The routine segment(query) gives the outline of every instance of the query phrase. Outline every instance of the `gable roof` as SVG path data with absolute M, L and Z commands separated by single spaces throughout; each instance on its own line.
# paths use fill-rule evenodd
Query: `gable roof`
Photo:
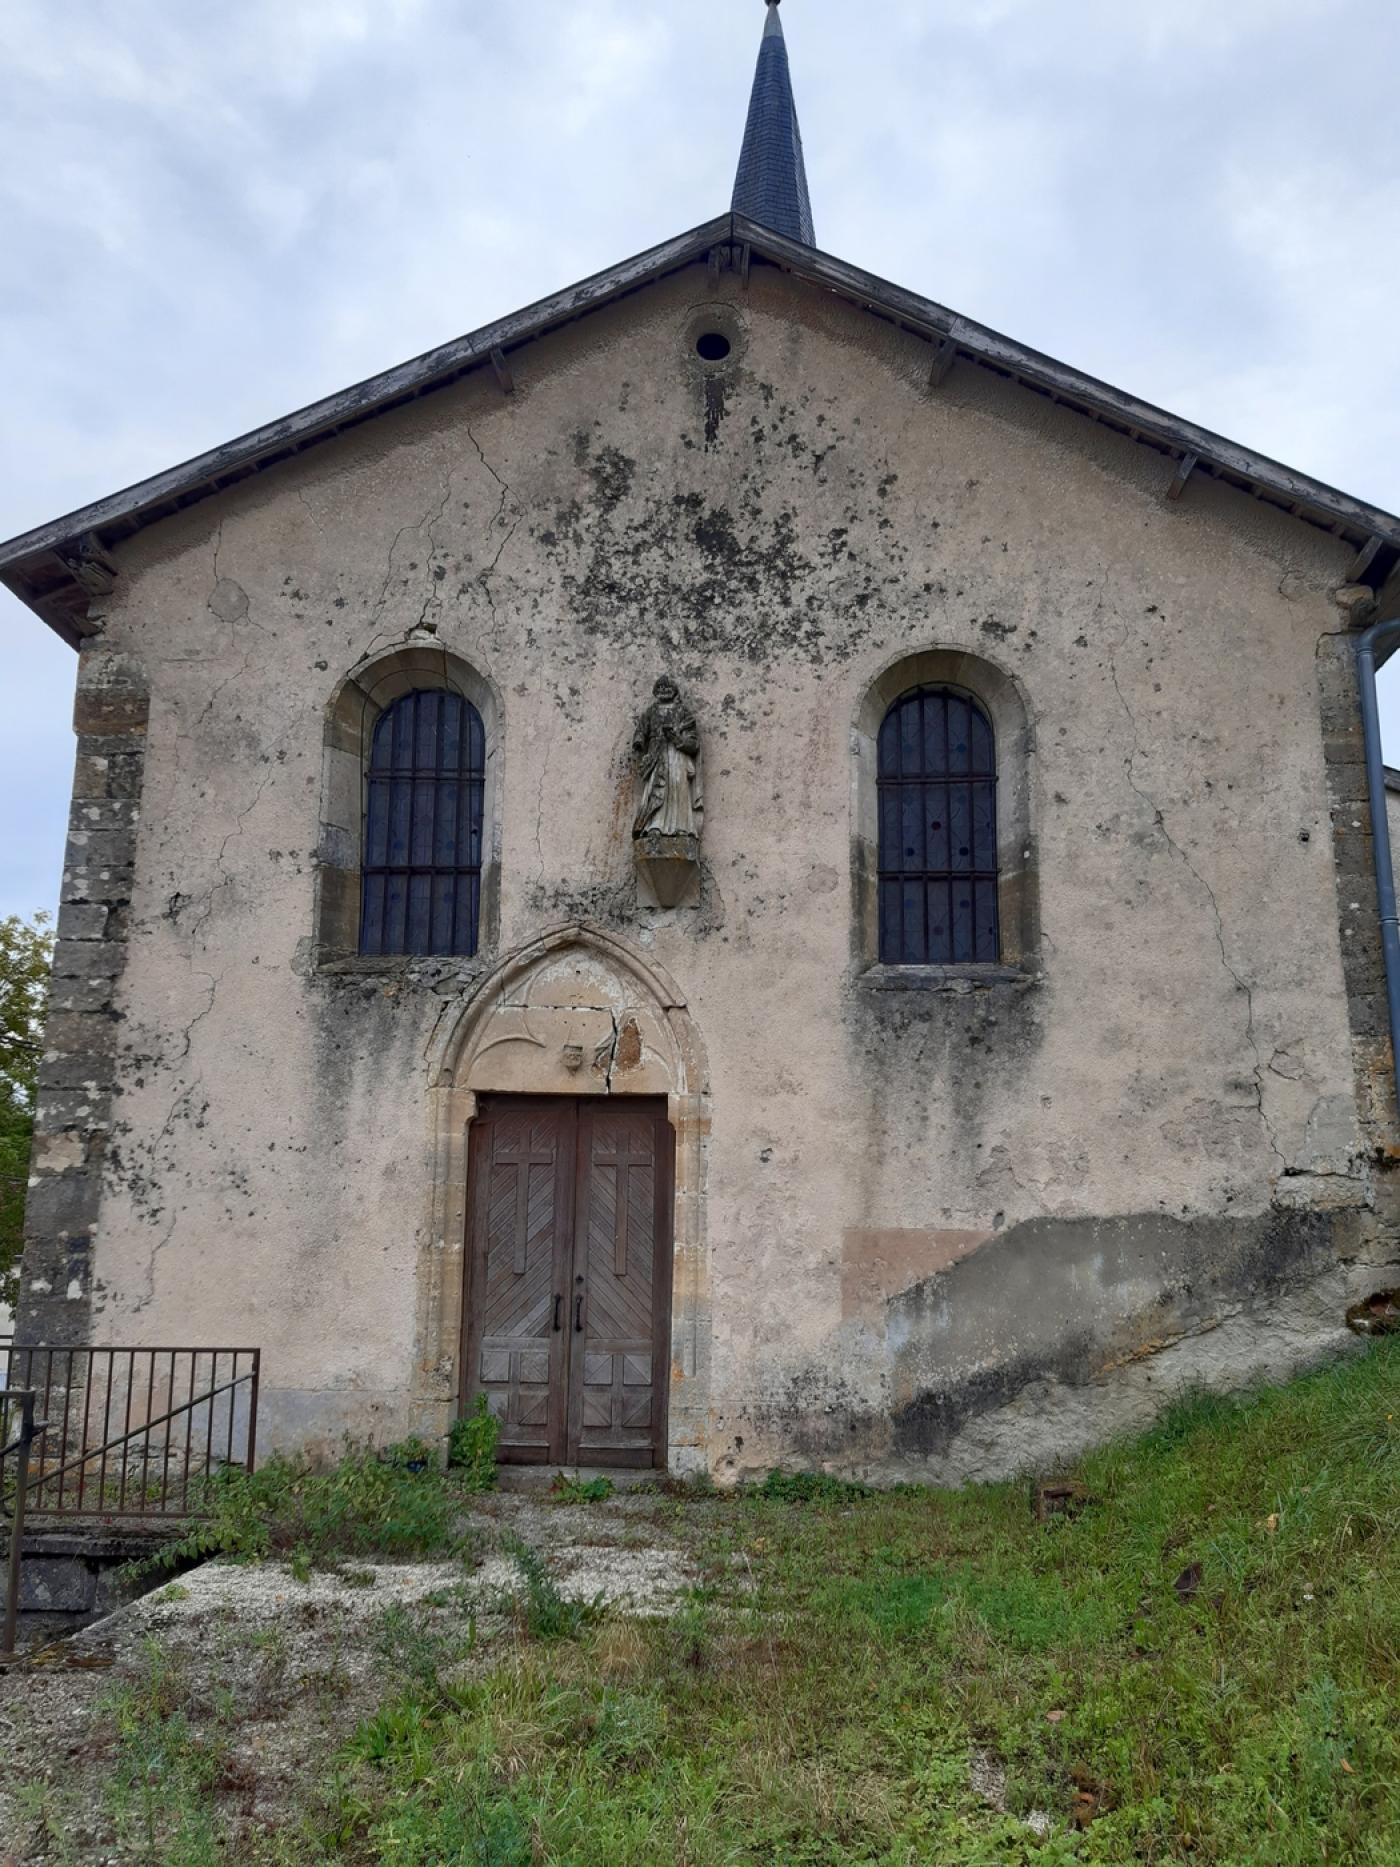
M 1220 479 L 1354 545 L 1350 578 L 1378 586 L 1400 559 L 1400 518 L 1148 404 L 943 307 L 731 212 L 566 290 L 0 545 L 0 581 L 74 647 L 88 632 L 88 599 L 111 590 L 117 572 L 109 551 L 144 528 L 404 403 L 441 389 L 478 369 L 493 368 L 506 394 L 513 388 L 510 354 L 545 334 L 702 259 L 714 272 L 771 264 L 924 338 L 929 343 L 931 389 L 940 386 L 956 363 L 971 362 L 1013 380 L 1178 461 L 1168 497 L 1179 497 L 1193 472 Z

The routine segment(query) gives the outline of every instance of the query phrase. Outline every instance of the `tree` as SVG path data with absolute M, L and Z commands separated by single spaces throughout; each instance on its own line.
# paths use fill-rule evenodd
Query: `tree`
M 15 915 L 0 918 L 0 1304 L 12 1307 L 17 1295 L 24 1208 L 32 1135 L 45 995 L 53 948 L 49 914 L 39 912 L 28 922 Z

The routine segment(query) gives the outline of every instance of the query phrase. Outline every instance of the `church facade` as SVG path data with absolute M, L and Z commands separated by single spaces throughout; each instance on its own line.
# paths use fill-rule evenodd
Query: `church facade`
M 1400 1278 L 1393 1183 L 1395 1129 L 1351 636 L 1396 588 L 1400 522 L 818 252 L 776 7 L 769 11 L 735 211 L 569 292 L 0 549 L 4 580 L 78 648 L 76 781 L 35 1149 L 19 1334 L 37 1343 L 255 1343 L 264 1351 L 260 1443 L 332 1450 L 344 1436 L 438 1433 L 484 1392 L 512 1460 L 746 1474 L 784 1463 L 937 1480 L 1009 1473 L 1142 1423 L 1182 1387 L 1282 1375 L 1347 1345 L 1346 1309 Z

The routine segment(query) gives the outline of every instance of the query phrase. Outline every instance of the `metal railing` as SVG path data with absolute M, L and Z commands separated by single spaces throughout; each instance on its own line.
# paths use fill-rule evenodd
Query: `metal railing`
M 13 1345 L 0 1341 L 0 1393 L 30 1392 L 47 1429 L 28 1473 L 27 1505 L 30 1516 L 152 1520 L 182 1518 L 200 1514 L 202 1482 L 222 1468 L 254 1469 L 260 1353 L 247 1348 L 104 1348 Z M 0 1476 L 0 1497 L 8 1480 Z
M 0 1393 L 0 1512 L 4 1512 L 6 1467 L 13 1460 L 14 1478 L 9 1490 L 9 1534 L 3 1619 L 0 1625 L 0 1660 L 14 1655 L 18 1614 L 20 1574 L 31 1447 L 46 1427 L 35 1419 L 35 1394 L 7 1386 Z

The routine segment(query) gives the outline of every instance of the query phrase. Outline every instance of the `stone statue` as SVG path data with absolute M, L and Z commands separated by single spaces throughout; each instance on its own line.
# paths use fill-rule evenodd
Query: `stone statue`
M 704 817 L 698 727 L 694 716 L 670 676 L 662 676 L 654 683 L 652 703 L 641 716 L 632 744 L 639 763 L 639 801 L 633 828 L 634 838 L 685 837 L 698 839 Z

